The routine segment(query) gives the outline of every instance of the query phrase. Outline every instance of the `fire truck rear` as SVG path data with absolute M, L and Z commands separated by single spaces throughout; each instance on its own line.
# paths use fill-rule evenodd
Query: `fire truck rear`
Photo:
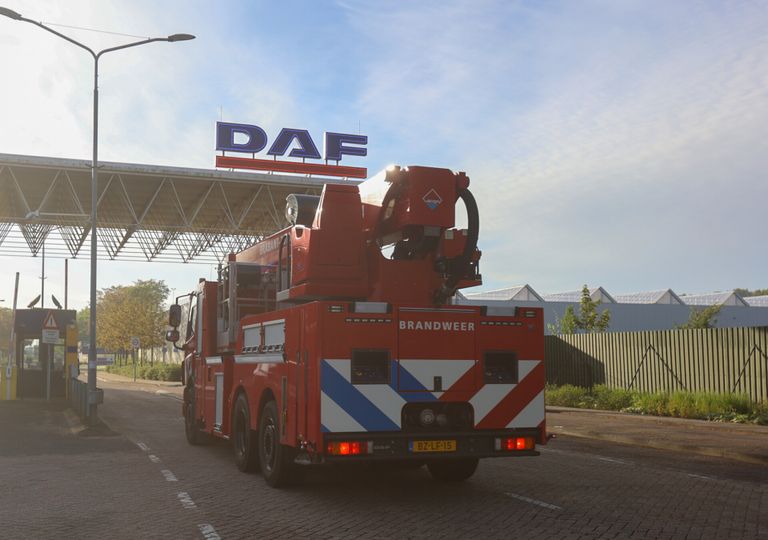
M 456 290 L 480 284 L 478 240 L 479 214 L 465 174 L 432 167 L 391 168 L 360 184 L 327 184 L 321 196 L 289 195 L 285 214 L 291 225 L 240 253 L 229 255 L 216 282 L 201 280 L 189 299 L 185 338 L 183 413 L 187 440 L 193 445 L 218 437 L 232 441 L 236 465 L 243 471 L 260 470 L 267 483 L 275 487 L 297 481 L 309 465 L 350 461 L 426 464 L 434 479 L 452 481 L 468 479 L 476 470 L 479 458 L 535 456 L 537 444 L 546 444 L 544 408 L 543 322 L 541 309 L 451 305 Z M 169 340 L 177 344 L 183 311 L 178 303 L 171 307 Z M 455 229 L 455 205 L 460 200 L 466 208 L 468 229 Z

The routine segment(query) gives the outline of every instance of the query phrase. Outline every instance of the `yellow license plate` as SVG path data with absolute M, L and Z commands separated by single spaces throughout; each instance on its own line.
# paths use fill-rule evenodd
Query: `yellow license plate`
M 410 449 L 412 453 L 435 452 L 455 452 L 457 447 L 456 440 L 415 440 L 410 442 Z

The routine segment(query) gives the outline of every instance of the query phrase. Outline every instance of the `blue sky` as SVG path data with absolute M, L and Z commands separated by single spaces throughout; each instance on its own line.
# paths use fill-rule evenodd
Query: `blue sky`
M 319 138 L 324 130 L 368 134 L 369 157 L 347 162 L 376 171 L 391 163 L 441 166 L 468 172 L 481 210 L 482 268 L 486 289 L 528 283 L 540 292 L 572 291 L 585 283 L 619 293 L 671 287 L 679 293 L 768 287 L 767 206 L 768 195 L 768 7 L 765 2 L 559 1 L 457 1 L 387 2 L 348 0 L 319 2 L 25 2 L 2 0 L 2 4 L 33 19 L 146 36 L 185 32 L 198 35 L 193 42 L 151 45 L 105 57 L 102 65 L 100 157 L 105 160 L 212 168 L 215 120 L 259 124 L 273 137 L 281 127 L 303 127 Z M 0 152 L 88 159 L 90 152 L 90 62 L 83 52 L 31 26 L 0 19 Z M 180 292 L 211 272 L 208 266 L 108 262 L 100 265 L 99 287 L 153 277 L 163 279 Z M 22 271 L 22 300 L 32 299 L 39 289 L 39 260 L 1 259 L 0 298 L 11 302 L 13 271 Z M 88 299 L 87 263 L 73 261 L 70 297 L 77 307 Z M 96 47 L 113 46 L 131 38 L 61 28 Z M 63 297 L 62 261 L 54 261 L 47 289 Z

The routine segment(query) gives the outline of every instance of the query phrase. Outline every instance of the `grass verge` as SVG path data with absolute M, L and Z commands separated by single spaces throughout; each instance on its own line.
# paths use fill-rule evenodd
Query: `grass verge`
M 156 364 L 153 366 L 145 365 L 136 367 L 136 377 L 142 379 L 181 382 L 181 365 L 177 364 Z M 133 377 L 134 373 L 134 365 L 128 365 L 122 366 L 112 365 L 107 367 L 107 372 L 129 377 Z
M 631 413 L 728 422 L 768 425 L 768 402 L 758 403 L 752 402 L 747 396 L 740 394 L 719 394 L 700 392 L 666 392 L 646 393 L 623 389 L 611 388 L 604 385 L 597 385 L 590 389 L 568 385 L 556 386 L 547 384 L 546 393 L 546 405 L 618 411 Z

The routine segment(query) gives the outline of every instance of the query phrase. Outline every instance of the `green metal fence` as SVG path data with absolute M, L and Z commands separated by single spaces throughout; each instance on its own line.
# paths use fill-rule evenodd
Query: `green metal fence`
M 744 393 L 756 401 L 768 401 L 768 327 L 756 328 L 725 328 L 713 329 L 566 335 L 545 337 L 547 381 L 553 384 L 570 384 L 589 387 L 598 384 L 649 392 L 682 390 L 721 393 Z

